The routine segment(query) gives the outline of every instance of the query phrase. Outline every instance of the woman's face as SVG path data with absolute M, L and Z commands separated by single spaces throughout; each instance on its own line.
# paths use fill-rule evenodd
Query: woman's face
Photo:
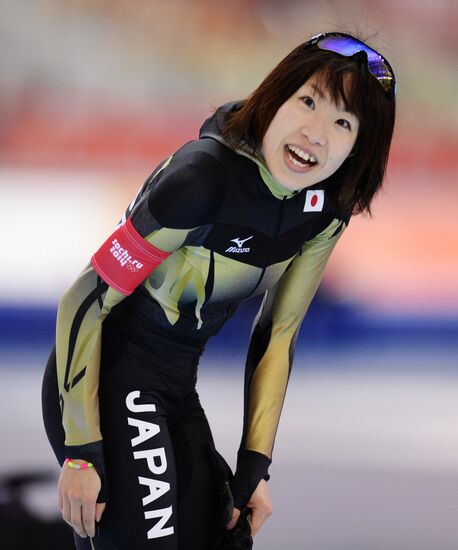
M 340 167 L 351 151 L 358 135 L 359 121 L 355 115 L 346 111 L 343 104 L 335 104 L 327 92 L 320 87 L 319 81 L 312 78 L 306 82 L 278 109 L 264 136 L 262 143 L 262 151 L 268 167 L 273 176 L 281 185 L 290 190 L 302 190 L 328 178 Z

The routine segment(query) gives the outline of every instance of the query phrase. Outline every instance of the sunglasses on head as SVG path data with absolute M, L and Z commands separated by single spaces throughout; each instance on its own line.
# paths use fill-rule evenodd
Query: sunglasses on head
M 315 46 L 315 45 L 321 49 L 331 51 L 347 57 L 351 56 L 359 52 L 365 52 L 370 72 L 378 81 L 386 92 L 394 96 L 396 89 L 396 82 L 393 69 L 387 60 L 375 50 L 371 48 L 364 43 L 348 34 L 328 32 L 320 34 L 312 38 L 304 44 L 304 47 Z

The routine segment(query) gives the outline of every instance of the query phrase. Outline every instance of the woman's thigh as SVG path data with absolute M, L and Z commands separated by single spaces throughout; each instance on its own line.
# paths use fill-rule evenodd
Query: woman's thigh
M 110 494 L 109 500 L 100 524 L 100 530 L 103 536 L 110 539 L 118 550 L 134 548 L 138 549 L 177 550 L 178 546 L 177 501 L 177 485 L 174 452 L 168 428 L 166 412 L 158 390 L 141 386 L 120 388 L 105 384 L 99 391 L 100 403 L 101 427 L 104 439 L 104 449 Z
M 188 391 L 178 397 L 163 383 L 159 369 L 155 369 L 154 358 L 143 359 L 126 351 L 120 353 L 119 347 L 104 346 L 100 392 L 101 424 L 111 497 L 100 526 L 120 548 L 198 550 L 206 550 L 211 547 L 211 538 L 214 528 L 214 515 L 216 496 L 215 481 L 209 458 L 209 446 L 213 445 L 211 431 L 194 387 L 190 385 Z M 192 379 L 185 370 L 183 379 Z
M 209 454 L 210 448 L 214 444 L 210 428 L 195 391 L 188 400 L 188 404 L 179 416 L 179 420 L 170 424 L 170 432 L 175 458 L 177 477 L 178 523 L 179 529 L 178 546 L 179 550 L 205 550 L 212 547 L 211 542 L 215 535 L 217 515 L 216 508 L 217 504 L 216 483 L 215 474 L 211 465 Z

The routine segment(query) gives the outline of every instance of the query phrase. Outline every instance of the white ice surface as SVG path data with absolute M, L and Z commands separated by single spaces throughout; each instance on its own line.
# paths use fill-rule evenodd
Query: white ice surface
M 456 550 L 458 542 L 456 515 L 458 504 L 458 376 L 452 372 L 415 372 L 336 369 L 302 370 L 297 366 L 293 372 L 277 438 L 269 485 L 273 500 L 274 514 L 257 538 L 256 549 L 269 550 Z M 41 368 L 44 358 L 32 356 L 15 361 L 12 357 L 0 370 L 0 474 L 34 468 L 58 471 L 42 427 L 40 398 Z M 240 435 L 243 385 L 241 366 L 234 364 L 223 370 L 213 361 L 204 361 L 200 369 L 199 390 L 219 449 L 233 466 Z M 48 488 L 28 495 L 29 504 L 49 515 L 55 507 L 54 492 Z

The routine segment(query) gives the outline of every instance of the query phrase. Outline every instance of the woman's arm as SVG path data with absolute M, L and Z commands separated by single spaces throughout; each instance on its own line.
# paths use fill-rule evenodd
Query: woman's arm
M 243 435 L 238 455 L 237 468 L 233 484 L 235 506 L 239 508 L 249 500 L 262 478 L 268 478 L 268 468 L 271 462 L 273 446 L 285 395 L 294 353 L 295 342 L 300 325 L 323 276 L 326 264 L 333 249 L 345 228 L 345 224 L 336 218 L 324 231 L 305 244 L 275 287 L 267 291 L 253 327 L 247 359 L 245 379 L 245 403 Z
M 59 304 L 56 331 L 56 353 L 58 382 L 62 413 L 62 420 L 66 437 L 66 457 L 85 459 L 95 464 L 98 472 L 103 472 L 101 436 L 99 425 L 98 398 L 98 385 L 101 345 L 102 323 L 114 305 L 124 299 L 125 295 L 112 289 L 99 275 L 90 264 L 81 274 L 73 285 L 63 296 Z
M 216 210 L 217 205 L 214 190 L 216 175 L 221 173 L 221 165 L 210 154 L 198 151 L 183 154 L 175 161 L 172 157 L 161 166 L 146 183 L 128 211 L 122 223 L 93 256 L 90 264 L 63 297 L 59 305 L 57 324 L 57 370 L 63 422 L 66 438 L 67 456 L 94 461 L 100 456 L 102 435 L 99 428 L 98 387 L 101 347 L 102 323 L 113 307 L 134 291 L 148 277 L 150 273 L 172 253 L 181 247 L 196 228 L 207 223 Z

